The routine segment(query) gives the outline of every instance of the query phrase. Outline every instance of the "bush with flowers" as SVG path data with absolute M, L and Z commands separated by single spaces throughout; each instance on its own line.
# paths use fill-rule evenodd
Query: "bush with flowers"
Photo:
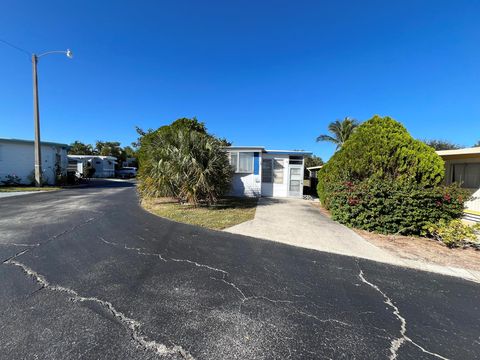
M 446 186 L 442 185 L 444 174 L 444 162 L 433 149 L 419 141 L 412 138 L 403 125 L 390 118 L 377 116 L 359 126 L 357 130 L 332 157 L 318 173 L 318 185 L 317 190 L 322 204 L 329 209 L 335 220 L 352 227 L 389 234 L 427 234 L 430 225 L 441 220 L 448 222 L 462 216 L 465 201 L 468 200 L 468 193 L 456 185 Z

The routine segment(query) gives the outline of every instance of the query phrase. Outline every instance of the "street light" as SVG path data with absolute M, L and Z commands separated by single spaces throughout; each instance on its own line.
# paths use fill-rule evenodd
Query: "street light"
M 34 169 L 35 173 L 35 187 L 41 187 L 41 173 L 42 175 L 41 166 L 41 152 L 40 133 L 39 112 L 38 89 L 37 64 L 39 58 L 49 54 L 57 53 L 61 53 L 65 54 L 68 58 L 72 59 L 73 55 L 70 49 L 65 50 L 67 51 L 59 50 L 61 51 L 50 51 L 40 54 L 41 55 L 32 54 L 33 80 L 33 90 L 34 112 L 34 125 L 35 137 L 34 141 L 35 159 L 35 165 Z

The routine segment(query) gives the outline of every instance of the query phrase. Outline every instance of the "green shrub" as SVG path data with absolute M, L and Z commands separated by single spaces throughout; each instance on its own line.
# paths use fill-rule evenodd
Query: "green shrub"
M 0 181 L 6 186 L 15 186 L 21 184 L 21 178 L 18 176 L 14 174 L 10 174 L 5 176 L 4 180 Z
M 461 246 L 471 246 L 476 248 L 480 248 L 480 242 L 479 238 L 480 234 L 480 224 L 470 226 L 457 219 L 448 222 L 443 219 L 433 225 L 432 223 L 428 228 L 428 234 L 437 240 L 441 241 L 450 248 Z
M 207 133 L 204 125 L 195 119 L 180 119 L 169 125 L 143 134 L 139 140 L 140 146 L 138 153 L 140 169 L 138 174 L 140 195 L 147 198 L 154 197 L 174 197 L 182 202 L 186 202 L 196 205 L 200 202 L 214 203 L 229 189 L 232 173 L 227 154 L 224 150 L 222 141 Z
M 449 186 L 440 186 L 425 188 L 415 185 L 400 184 L 392 181 L 379 181 L 375 180 L 358 183 L 346 182 L 338 185 L 330 197 L 329 206 L 333 219 L 349 226 L 383 233 L 420 234 L 426 230 L 430 223 L 442 220 L 448 220 L 460 217 L 463 211 L 463 204 L 466 194 L 464 190 L 455 185 Z
M 331 211 L 333 218 L 347 225 L 363 229 L 385 233 L 420 234 L 429 223 L 436 222 L 441 219 L 450 220 L 462 216 L 464 200 L 469 196 L 457 186 L 446 187 L 441 185 L 444 175 L 444 161 L 435 153 L 434 149 L 411 137 L 403 125 L 388 117 L 375 116 L 370 120 L 365 122 L 358 127 L 356 132 L 351 136 L 318 173 L 318 182 L 317 191 L 322 204 Z

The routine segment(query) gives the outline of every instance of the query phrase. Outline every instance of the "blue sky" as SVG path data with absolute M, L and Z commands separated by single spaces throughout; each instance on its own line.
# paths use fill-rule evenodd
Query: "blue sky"
M 195 117 L 205 122 L 211 132 L 231 140 L 236 145 L 263 145 L 269 148 L 310 150 L 326 159 L 332 154 L 334 146 L 315 142 L 316 135 L 325 132 L 329 122 L 348 115 L 363 121 L 375 114 L 388 115 L 402 122 L 414 137 L 447 139 L 463 145 L 471 145 L 480 139 L 480 31 L 478 24 L 480 1 L 257 1 L 49 1 L 3 0 L 0 5 L 0 37 L 32 52 L 71 48 L 75 56 L 72 61 L 58 54 L 42 58 L 39 64 L 42 139 L 69 143 L 75 140 L 92 143 L 96 140 L 120 141 L 126 146 L 137 138 L 134 127 L 156 128 L 180 117 Z M 0 44 L 0 137 L 33 138 L 31 64 L 26 54 Z

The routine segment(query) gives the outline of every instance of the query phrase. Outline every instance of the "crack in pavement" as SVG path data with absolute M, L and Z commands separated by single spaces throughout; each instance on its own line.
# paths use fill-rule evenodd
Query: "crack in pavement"
M 188 259 L 170 258 L 165 258 L 162 254 L 158 253 L 154 253 L 146 252 L 144 248 L 139 248 L 129 247 L 125 244 L 122 248 L 129 250 L 133 250 L 137 252 L 137 253 L 141 255 L 158 257 L 161 260 L 165 262 L 169 261 L 178 262 L 184 262 L 195 266 L 205 268 L 217 272 L 219 272 L 225 275 L 229 275 L 227 271 L 220 269 L 204 264 L 199 263 Z M 101 241 L 105 243 L 110 245 L 122 247 L 122 245 L 118 243 L 108 241 L 101 237 L 98 237 Z
M 157 257 L 161 260 L 165 262 L 171 261 L 188 263 L 197 267 L 205 268 L 215 272 L 218 272 L 222 274 L 222 278 L 209 277 L 211 280 L 223 282 L 234 289 L 239 294 L 240 298 L 239 311 L 241 311 L 242 307 L 247 301 L 256 300 L 264 300 L 276 304 L 294 304 L 294 301 L 277 299 L 278 300 L 271 299 L 265 296 L 246 296 L 244 292 L 233 282 L 227 281 L 226 277 L 230 274 L 227 271 L 194 261 L 188 259 L 170 258 L 165 258 L 162 254 L 149 252 L 144 248 L 128 247 L 125 243 L 123 246 L 119 243 L 108 241 L 101 237 L 97 238 L 106 244 L 114 246 L 121 247 L 127 250 L 131 250 L 135 251 L 140 255 Z M 351 326 L 353 325 L 336 319 L 322 319 L 315 315 L 296 309 L 289 309 L 300 315 L 312 318 L 322 323 L 336 323 L 345 326 Z M 299 297 L 305 297 L 302 295 L 293 295 Z
M 140 248 L 128 247 L 126 244 L 122 247 L 127 250 L 132 250 L 136 251 L 139 255 L 152 256 L 157 257 L 161 260 L 165 262 L 167 262 L 167 258 L 166 260 L 162 255 L 163 254 L 155 253 L 145 252 L 145 248 Z M 107 244 L 115 246 L 121 246 L 120 244 L 113 242 L 108 241 L 101 237 L 98 237 L 101 241 Z
M 441 355 L 427 350 L 423 347 L 415 342 L 409 337 L 406 335 L 407 329 L 407 323 L 406 319 L 402 316 L 398 307 L 393 303 L 392 299 L 385 294 L 378 286 L 370 282 L 365 278 L 363 270 L 359 268 L 360 272 L 358 276 L 362 282 L 366 284 L 382 295 L 384 299 L 384 303 L 393 309 L 393 313 L 398 320 L 399 320 L 401 325 L 400 330 L 400 337 L 391 340 L 390 350 L 391 356 L 390 354 L 389 360 L 393 360 L 397 358 L 400 347 L 406 342 L 410 343 L 425 353 L 440 359 L 449 360 L 449 359 Z
M 168 347 L 153 340 L 148 340 L 147 337 L 140 333 L 141 324 L 140 322 L 129 317 L 115 308 L 111 302 L 94 297 L 88 297 L 80 295 L 77 291 L 63 286 L 50 284 L 43 275 L 36 272 L 28 266 L 13 259 L 10 259 L 3 263 L 21 268 L 23 272 L 32 278 L 41 285 L 41 289 L 48 289 L 52 291 L 60 292 L 68 294 L 73 302 L 88 302 L 97 303 L 108 311 L 125 327 L 130 330 L 132 338 L 145 350 L 152 351 L 158 355 L 162 356 L 167 355 L 172 355 L 176 354 L 187 360 L 194 360 L 193 356 L 179 345 L 175 345 Z
M 90 218 L 85 221 L 61 232 L 49 238 L 44 242 L 30 245 L 26 244 L 11 244 L 11 245 L 28 247 L 28 249 L 26 249 L 17 253 L 3 261 L 3 263 L 6 263 L 30 251 L 35 248 L 37 248 L 43 245 L 45 245 L 58 238 L 68 233 L 73 231 L 82 226 L 86 225 L 95 220 L 99 218 L 99 217 L 95 218 Z
M 26 247 L 36 247 L 40 246 L 40 243 L 31 244 L 15 243 L 0 243 L 0 246 L 9 246 Z

